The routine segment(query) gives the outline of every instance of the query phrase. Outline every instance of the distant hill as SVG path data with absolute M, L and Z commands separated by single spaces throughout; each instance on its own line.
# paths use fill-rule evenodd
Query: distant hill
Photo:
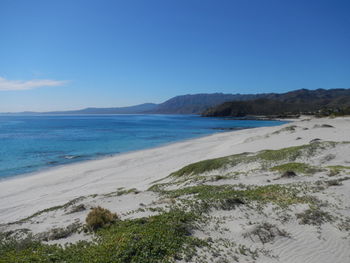
M 159 105 L 152 103 L 145 103 L 143 104 L 126 107 L 121 107 L 101 108 L 88 108 L 80 110 L 68 111 L 62 111 L 46 112 L 46 114 L 134 114 L 143 113 L 147 111 L 151 111 L 155 109 Z
M 319 114 L 324 115 L 333 114 L 337 115 L 350 114 L 350 89 L 341 89 L 323 90 L 325 89 L 311 90 L 302 89 L 281 94 L 265 94 L 262 98 L 245 101 L 234 101 L 228 102 L 209 108 L 202 113 L 203 116 L 216 117 L 222 116 L 223 117 L 228 116 L 239 117 L 249 115 L 258 115 L 277 116 L 301 114 Z
M 138 105 L 125 107 L 121 107 L 99 108 L 94 108 L 92 107 L 79 110 L 63 111 L 38 112 L 24 112 L 16 113 L 14 114 L 27 115 L 39 114 L 48 115 L 70 115 L 91 114 L 138 114 L 154 110 L 158 105 L 159 104 L 149 103 L 146 103 Z M 10 113 L 2 113 L 5 114 L 12 114 Z
M 56 115 L 61 114 L 68 114 L 72 115 L 77 114 L 139 114 L 143 113 L 152 114 L 199 114 L 210 107 L 215 106 L 227 101 L 238 100 L 248 100 L 262 97 L 265 94 L 251 95 L 232 94 L 215 93 L 211 94 L 203 94 L 183 95 L 174 97 L 160 104 L 148 103 L 134 106 L 126 107 L 100 108 L 88 108 L 79 110 L 63 111 L 39 112 L 27 112 L 15 113 L 18 114 L 22 114 L 26 115 L 35 114 L 52 114 Z
M 212 94 L 203 94 L 185 95 L 177 96 L 168 100 L 163 103 L 159 104 L 157 108 L 151 112 L 153 113 L 170 114 L 195 114 L 200 113 L 210 107 L 218 105 L 224 102 L 236 100 L 249 100 L 259 98 L 265 95 L 262 94 L 254 95 L 252 94 L 250 95 L 232 94 L 214 93 Z
M 37 112 L 24 112 L 15 114 L 72 114 L 141 114 L 145 113 L 150 114 L 203 114 L 203 116 L 226 116 L 249 115 L 266 115 L 288 113 L 295 113 L 311 111 L 327 108 L 335 108 L 349 106 L 350 102 L 350 89 L 339 89 L 323 90 L 325 89 L 311 90 L 302 89 L 280 94 L 276 93 L 250 94 L 225 94 L 221 93 L 203 94 L 192 94 L 177 96 L 159 104 L 149 103 L 126 107 L 96 108 L 88 108 L 79 110 L 65 111 Z

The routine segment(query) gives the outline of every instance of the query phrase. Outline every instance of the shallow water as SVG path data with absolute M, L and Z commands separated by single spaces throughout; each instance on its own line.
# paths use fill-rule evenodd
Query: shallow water
M 36 171 L 58 165 L 84 160 L 95 159 L 103 156 L 154 147 L 164 144 L 211 134 L 224 131 L 221 128 L 235 128 L 239 129 L 248 128 L 279 125 L 286 122 L 274 121 L 240 120 L 227 120 L 219 118 L 203 118 L 198 116 L 180 115 L 83 115 L 78 116 L 0 116 L 0 177 L 7 177 Z

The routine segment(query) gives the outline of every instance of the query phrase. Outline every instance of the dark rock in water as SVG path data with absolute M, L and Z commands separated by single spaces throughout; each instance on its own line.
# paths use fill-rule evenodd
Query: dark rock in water
M 287 171 L 283 173 L 281 177 L 284 178 L 289 178 L 297 176 L 297 174 L 293 171 Z
M 321 139 L 317 138 L 316 138 L 312 140 L 308 143 L 313 143 L 321 141 Z
M 301 137 L 297 137 L 296 140 L 298 140 L 303 139 Z

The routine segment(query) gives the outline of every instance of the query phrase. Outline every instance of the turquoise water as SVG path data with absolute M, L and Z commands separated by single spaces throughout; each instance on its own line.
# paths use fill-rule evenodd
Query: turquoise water
M 207 135 L 222 131 L 217 128 L 235 128 L 239 129 L 266 126 L 281 125 L 285 122 L 273 121 L 239 120 L 226 120 L 218 118 L 203 118 L 198 116 L 178 115 L 92 115 L 90 116 L 0 116 L 0 178 L 32 172 L 51 167 L 83 160 L 93 159 L 114 154 L 153 147 L 168 143 Z

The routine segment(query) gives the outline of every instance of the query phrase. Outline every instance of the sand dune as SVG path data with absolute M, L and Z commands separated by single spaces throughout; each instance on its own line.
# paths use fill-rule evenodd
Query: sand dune
M 165 207 L 165 202 L 157 192 L 147 191 L 149 187 L 157 183 L 168 183 L 166 190 L 201 185 L 220 186 L 224 185 L 267 186 L 276 184 L 284 186 L 303 187 L 303 194 L 311 195 L 326 204 L 320 212 L 331 215 L 332 220 L 326 220 L 320 224 L 300 223 L 308 215 L 304 213 L 315 203 L 301 202 L 290 205 L 288 209 L 280 209 L 274 204 L 258 205 L 254 202 L 247 206 L 243 205 L 228 211 L 213 208 L 209 215 L 214 219 L 193 234 L 201 238 L 212 238 L 221 252 L 217 259 L 244 262 L 282 262 L 286 263 L 308 262 L 350 262 L 350 211 L 348 206 L 350 199 L 350 180 L 347 180 L 350 170 L 344 169 L 337 170 L 337 174 L 330 176 L 331 167 L 339 166 L 346 167 L 350 166 L 350 144 L 342 143 L 350 140 L 350 118 L 318 119 L 303 118 L 281 126 L 258 128 L 217 134 L 197 139 L 172 144 L 157 148 L 118 155 L 103 159 L 63 166 L 31 175 L 0 181 L 0 221 L 2 231 L 28 228 L 36 235 L 54 228 L 68 226 L 74 223 L 83 223 L 88 211 L 84 210 L 70 214 L 71 205 L 64 206 L 41 213 L 20 223 L 9 225 L 5 224 L 27 217 L 40 210 L 64 204 L 71 200 L 80 197 L 73 205 L 83 204 L 87 208 L 100 205 L 118 213 L 124 218 L 147 216 L 156 213 L 149 210 L 140 211 L 139 207 Z M 316 169 L 312 174 L 301 175 L 298 171 L 296 177 L 285 178 L 270 168 L 287 162 L 286 161 L 262 163 L 250 156 L 259 156 L 260 151 L 268 149 L 274 150 L 294 146 L 309 144 L 311 142 L 321 146 L 294 158 L 292 161 L 307 164 Z M 178 178 L 166 177 L 170 174 L 189 164 L 203 160 L 248 152 L 252 153 L 244 156 L 246 161 L 205 172 L 185 182 Z M 74 234 L 65 239 L 50 241 L 58 243 L 73 242 L 80 239 L 90 239 L 86 234 Z M 211 262 L 210 251 L 198 251 L 198 261 L 202 257 Z M 258 230 L 268 234 L 267 242 L 261 242 Z M 118 194 L 123 189 L 137 189 L 125 194 Z M 222 239 L 232 244 L 230 249 L 223 245 Z M 321 144 L 328 141 L 337 142 L 332 144 Z M 220 179 L 210 180 L 220 174 Z M 243 244 L 245 252 L 241 252 Z

